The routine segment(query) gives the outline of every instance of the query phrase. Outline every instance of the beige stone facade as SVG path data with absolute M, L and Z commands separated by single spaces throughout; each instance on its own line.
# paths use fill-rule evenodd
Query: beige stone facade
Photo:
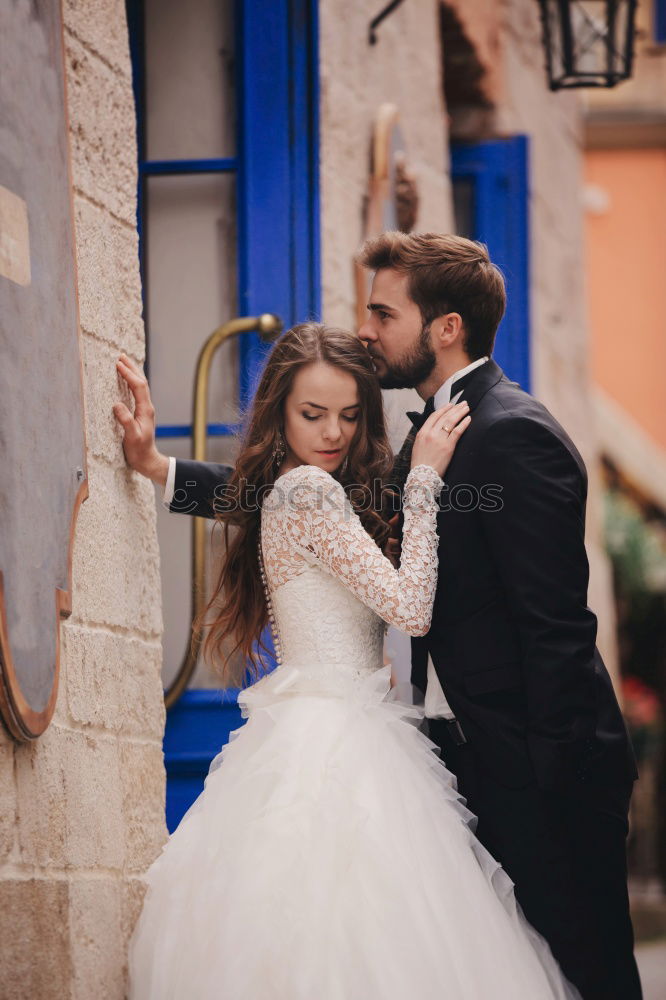
M 73 615 L 63 626 L 58 702 L 52 723 L 37 741 L 17 745 L 2 729 L 0 792 L 0 955 L 2 995 L 7 1000 L 62 998 L 98 1000 L 125 995 L 125 944 L 143 898 L 140 876 L 166 839 L 162 739 L 165 714 L 160 680 L 162 624 L 153 490 L 149 483 L 127 470 L 111 407 L 120 393 L 114 360 L 122 349 L 141 363 L 144 350 L 136 223 L 136 149 L 127 28 L 122 0 L 69 0 L 64 4 L 67 78 L 90 495 L 79 513 L 73 557 Z
M 162 622 L 154 494 L 151 485 L 127 470 L 111 408 L 120 391 L 113 363 L 121 349 L 142 363 L 144 347 L 136 224 L 136 144 L 127 29 L 123 0 L 65 0 L 65 32 L 90 494 L 79 515 L 74 552 L 73 615 L 63 627 L 60 688 L 55 718 L 41 739 L 20 746 L 2 734 L 0 750 L 0 931 L 3 998 L 120 999 L 125 993 L 127 941 L 142 902 L 141 876 L 165 841 L 165 779 L 162 744 L 165 716 L 160 675 Z M 396 103 L 421 197 L 417 229 L 448 230 L 454 225 L 447 150 L 452 133 L 473 137 L 528 134 L 531 141 L 532 350 L 535 394 L 549 406 L 582 450 L 590 472 L 589 550 L 593 569 L 590 603 L 599 615 L 601 646 L 611 669 L 614 663 L 612 605 L 606 565 L 599 542 L 597 447 L 590 407 L 583 287 L 580 106 L 577 97 L 547 92 L 536 5 L 532 0 L 461 0 L 449 6 L 483 70 L 474 107 L 446 107 L 442 70 L 449 55 L 442 49 L 438 0 L 417 0 L 398 9 L 380 28 L 378 45 L 367 46 L 367 26 L 379 7 L 375 0 L 320 0 L 322 251 L 324 320 L 353 327 L 355 311 L 352 255 L 362 237 L 362 210 L 367 188 L 372 129 L 380 104 Z M 412 398 L 402 394 L 387 402 L 395 443 L 406 428 L 402 415 Z
M 404 134 L 410 165 L 418 184 L 420 201 L 417 229 L 450 230 L 453 220 L 448 167 L 448 152 L 443 89 L 438 0 L 419 0 L 418 16 L 405 5 L 381 25 L 376 46 L 368 46 L 368 25 L 378 10 L 373 0 L 324 0 L 320 5 L 320 113 L 321 117 L 320 156 L 323 320 L 352 330 L 356 323 L 356 298 L 352 257 L 364 238 L 363 212 L 368 190 L 373 135 L 380 107 L 388 103 L 397 106 L 400 126 Z M 391 445 L 397 450 L 410 427 L 404 411 L 423 407 L 416 391 L 402 390 L 384 393 Z
M 445 123 L 437 0 L 418 0 L 418 15 L 406 5 L 385 21 L 378 30 L 378 43 L 371 47 L 367 42 L 368 24 L 378 11 L 374 0 L 324 0 L 320 5 L 320 76 L 322 227 L 322 274 L 323 314 L 327 322 L 352 328 L 355 315 L 355 296 L 351 258 L 363 238 L 362 211 L 367 190 L 373 129 L 380 106 L 386 102 L 396 104 L 407 144 L 410 165 L 416 173 L 420 196 L 418 228 L 447 229 L 452 225 L 452 208 L 448 175 L 447 132 Z

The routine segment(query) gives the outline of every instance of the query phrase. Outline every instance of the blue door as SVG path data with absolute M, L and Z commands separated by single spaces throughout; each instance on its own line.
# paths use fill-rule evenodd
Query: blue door
M 137 117 L 139 164 L 138 217 L 146 331 L 147 370 L 158 417 L 161 451 L 177 457 L 189 457 L 192 380 L 198 349 L 211 331 L 234 316 L 276 313 L 287 326 L 320 313 L 318 173 L 318 73 L 316 0 L 127 0 Z M 190 686 L 168 713 L 163 747 L 167 772 L 167 825 L 171 832 L 200 791 L 211 760 L 241 721 L 234 691 L 221 692 L 214 678 L 198 667 Z M 246 334 L 222 349 L 211 387 L 210 460 L 233 462 L 233 437 L 240 415 L 250 400 L 267 349 L 255 334 Z M 169 686 L 189 636 L 189 518 L 167 513 L 157 502 L 164 612 L 164 685 Z
M 519 383 L 528 392 L 530 388 L 529 238 L 529 150 L 527 136 L 470 143 L 455 143 L 451 149 L 452 176 L 457 233 L 487 244 L 491 258 L 500 268 L 505 276 L 508 297 L 506 313 L 497 335 L 494 358 L 510 378 Z

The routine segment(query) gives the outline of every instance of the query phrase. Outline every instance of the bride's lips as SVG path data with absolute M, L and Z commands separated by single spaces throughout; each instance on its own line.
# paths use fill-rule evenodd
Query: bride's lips
M 340 454 L 341 450 L 342 449 L 335 449 L 337 450 L 327 451 L 318 451 L 317 453 L 331 457 L 335 456 Z

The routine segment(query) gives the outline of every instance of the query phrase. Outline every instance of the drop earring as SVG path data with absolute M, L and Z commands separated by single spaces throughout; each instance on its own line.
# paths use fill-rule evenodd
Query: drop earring
M 272 453 L 272 459 L 275 470 L 277 471 L 285 457 L 286 449 L 284 440 L 280 431 L 278 429 L 278 434 Z

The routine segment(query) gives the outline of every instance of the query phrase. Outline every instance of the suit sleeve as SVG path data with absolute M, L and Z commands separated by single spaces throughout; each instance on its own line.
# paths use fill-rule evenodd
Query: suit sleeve
M 210 518 L 215 518 L 214 502 L 224 485 L 228 483 L 233 470 L 230 466 L 214 463 L 176 460 L 175 486 L 172 500 L 169 506 L 169 511 Z
M 479 456 L 484 482 L 501 485 L 501 509 L 484 513 L 480 520 L 502 582 L 502 587 L 519 642 L 528 717 L 527 743 L 540 786 L 556 787 L 575 779 L 591 749 L 596 721 L 594 660 L 597 620 L 587 605 L 589 567 L 584 544 L 586 485 L 586 474 L 567 447 L 551 430 L 531 419 L 511 417 L 498 420 L 485 436 Z

